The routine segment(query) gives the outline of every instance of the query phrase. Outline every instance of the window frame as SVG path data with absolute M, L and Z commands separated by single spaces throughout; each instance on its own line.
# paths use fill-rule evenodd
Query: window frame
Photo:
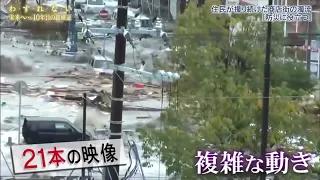
M 68 123 L 66 122 L 54 122 L 55 133 L 56 132 L 62 133 L 66 133 L 70 132 L 69 129 L 71 129 L 73 134 L 74 133 L 76 132 L 76 131 L 74 127 Z M 57 124 L 61 124 L 65 127 L 63 128 L 57 128 Z M 65 126 L 70 126 L 68 127 Z
M 42 122 L 37 122 L 36 127 L 37 131 L 40 132 L 53 132 L 55 131 L 53 127 L 54 127 L 54 123 L 50 121 L 40 121 Z M 45 126 L 43 125 L 48 125 L 47 127 L 43 128 Z

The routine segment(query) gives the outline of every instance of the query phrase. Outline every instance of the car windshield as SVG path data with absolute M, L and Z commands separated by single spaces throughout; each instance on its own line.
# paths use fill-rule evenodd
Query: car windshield
M 87 1 L 89 5 L 103 5 L 104 3 L 104 1 L 102 0 L 89 0 Z
M 107 60 L 96 60 L 94 64 L 94 67 L 92 68 L 106 68 L 106 64 L 107 66 L 106 61 Z

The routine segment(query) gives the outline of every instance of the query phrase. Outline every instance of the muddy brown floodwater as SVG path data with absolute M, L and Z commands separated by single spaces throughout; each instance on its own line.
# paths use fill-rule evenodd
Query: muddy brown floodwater
M 39 77 L 48 74 L 53 69 L 67 70 L 75 66 L 82 65 L 71 60 L 66 62 L 64 58 L 50 56 L 42 52 L 29 52 L 27 48 L 22 49 L 18 48 L 12 48 L 9 43 L 1 43 L 1 55 L 8 60 L 8 64 L 3 64 L 10 69 L 11 67 L 15 70 L 1 70 L 1 77 L 5 77 L 6 82 L 13 83 L 19 80 L 23 80 L 29 85 L 40 87 L 48 87 L 52 85 L 57 86 L 77 86 L 77 82 L 73 80 L 57 80 L 49 83 L 45 83 L 48 78 Z M 10 170 L 12 169 L 10 152 L 10 148 L 5 145 L 9 136 L 13 138 L 13 142 L 18 142 L 18 132 L 16 129 L 10 132 L 7 130 L 18 127 L 18 120 L 14 121 L 10 124 L 4 122 L 5 118 L 12 117 L 17 119 L 18 115 L 18 96 L 13 94 L 1 94 L 1 103 L 5 103 L 1 108 L 1 151 L 4 157 L 0 156 L 0 162 L 1 168 L 0 175 L 8 177 L 12 176 Z M 64 117 L 77 124 L 81 124 L 81 108 L 76 105 L 53 102 L 46 102 L 43 98 L 22 96 L 22 115 L 37 116 L 47 116 L 52 117 L 59 116 Z M 160 112 L 145 112 L 135 111 L 137 112 L 123 111 L 123 129 L 135 131 L 135 127 L 154 122 L 159 116 Z M 110 114 L 101 112 L 94 109 L 88 108 L 88 129 L 101 128 L 104 124 L 109 125 Z M 149 160 L 154 166 L 150 168 L 142 168 L 147 179 L 157 179 L 160 173 L 161 178 L 165 180 L 165 169 L 164 165 L 160 163 L 158 157 L 153 157 Z M 125 103 L 136 106 L 160 108 L 161 104 L 159 100 L 150 100 L 141 102 Z M 61 172 L 43 173 L 43 175 L 58 176 L 64 176 L 69 175 L 71 171 L 63 171 Z M 109 53 L 113 56 L 114 48 L 114 42 L 108 42 L 106 47 Z M 135 135 L 130 137 L 136 141 L 140 155 L 142 154 L 142 144 Z M 129 65 L 134 64 L 132 57 L 132 50 L 128 49 L 127 61 Z M 153 50 L 142 48 L 137 45 L 143 56 L 147 54 Z M 120 175 L 124 175 L 127 167 L 121 167 Z M 100 179 L 102 175 L 95 173 L 95 179 Z M 77 170 L 71 175 L 79 175 L 82 173 Z M 140 172 L 134 178 L 142 179 Z M 147 117 L 142 119 L 136 117 Z M 136 61 L 139 63 L 138 57 Z M 142 162 L 146 161 L 144 158 Z
M 1 73 L 10 74 L 15 74 L 27 72 L 31 72 L 32 70 L 32 66 L 26 65 L 19 57 L 15 57 L 13 58 L 2 55 L 0 57 L 0 63 Z

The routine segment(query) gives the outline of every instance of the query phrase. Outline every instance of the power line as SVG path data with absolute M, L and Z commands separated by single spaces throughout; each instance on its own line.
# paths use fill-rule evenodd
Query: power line
M 136 167 L 131 171 L 133 172 L 128 174 L 128 178 L 127 175 L 127 171 L 123 180 L 125 180 L 129 178 L 131 178 L 131 176 L 134 176 L 136 172 L 135 172 Z M 118 80 L 122 81 L 123 85 L 124 83 L 124 77 L 120 76 L 118 73 L 118 71 L 114 71 L 114 76 L 115 74 L 118 78 Z M 164 89 L 162 85 L 162 89 L 161 104 L 161 110 L 163 107 Z M 158 159 L 159 163 L 159 174 L 158 178 L 162 178 L 160 176 L 160 166 L 161 162 L 160 158 Z M 135 59 L 134 53 L 133 54 L 134 68 L 137 70 Z M 132 44 L 133 52 L 135 51 L 133 50 L 137 50 L 133 43 L 130 41 L 131 46 Z M 141 164 L 140 164 L 140 168 L 143 176 L 143 179 L 147 178 L 144 176 Z M 110 180 L 112 176 L 110 173 L 109 169 L 107 169 L 109 176 Z M 140 80 L 143 84 L 143 82 L 141 78 L 140 74 L 138 74 Z M 142 66 L 144 66 L 144 61 L 141 60 Z M 139 159 L 139 155 L 135 155 L 137 156 L 135 157 Z M 131 166 L 131 163 L 128 169 L 129 170 Z M 148 113 L 151 118 L 152 116 Z M 131 157 L 129 153 L 130 158 L 131 160 Z M 140 54 L 138 51 L 138 54 Z M 143 68 L 142 70 L 144 70 Z M 140 163 L 140 159 L 139 162 Z
M 261 99 L 261 96 L 253 97 L 247 97 L 241 96 L 243 97 L 235 96 L 229 96 L 227 97 L 193 97 L 195 98 L 187 97 L 179 97 L 179 99 Z M 289 95 L 291 96 L 280 96 L 268 97 L 271 99 L 276 99 L 293 98 L 299 98 L 306 97 L 305 95 L 303 96 L 295 96 Z M 292 81 L 292 78 L 288 80 L 286 80 L 286 82 L 290 81 L 291 82 L 305 82 L 305 80 L 303 79 L 293 79 Z M 132 48 L 138 52 L 140 54 L 137 48 L 133 45 Z M 133 56 L 134 65 L 137 70 L 135 59 Z M 142 83 L 142 80 L 140 76 L 139 76 L 140 79 Z M 141 60 L 141 63 L 143 63 L 143 60 Z M 270 78 L 269 78 L 270 80 L 272 79 Z
M 193 100 L 202 99 L 261 99 L 261 96 L 231 96 L 215 97 L 206 97 L 200 96 L 192 97 L 188 96 L 190 97 L 183 97 L 179 96 L 179 99 L 184 99 L 188 100 L 188 99 L 192 100 L 193 98 Z M 283 95 L 279 96 L 270 96 L 267 98 L 272 99 L 277 99 L 294 98 L 307 98 L 307 95 L 301 96 L 294 96 L 290 95 L 286 96 Z M 123 82 L 123 79 L 122 78 L 118 78 L 121 79 Z
M 119 78 L 122 82 L 123 80 L 120 75 L 116 72 L 115 73 Z M 261 98 L 260 96 L 259 99 Z

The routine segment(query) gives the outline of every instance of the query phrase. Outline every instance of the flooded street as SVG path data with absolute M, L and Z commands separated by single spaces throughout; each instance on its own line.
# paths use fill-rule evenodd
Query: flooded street
M 1 77 L 4 78 L 5 83 L 14 83 L 20 80 L 24 81 L 30 86 L 43 88 L 53 86 L 59 87 L 66 86 L 80 87 L 76 80 L 64 79 L 61 80 L 57 79 L 53 81 L 45 82 L 51 79 L 47 77 L 42 77 L 52 73 L 52 69 L 64 71 L 79 66 L 85 66 L 85 63 L 75 63 L 63 57 L 57 57 L 51 56 L 43 52 L 29 52 L 26 47 L 12 48 L 7 41 L 1 47 L 1 54 L 9 58 L 18 58 L 27 66 L 31 67 L 33 71 L 27 72 L 22 72 L 18 74 L 1 74 Z M 5 145 L 10 136 L 15 144 L 18 142 L 18 122 L 19 96 L 16 94 L 1 94 L 1 150 L 4 154 L 1 158 L 1 176 L 6 177 L 12 176 L 12 167 L 9 147 Z M 21 114 L 25 116 L 33 116 L 64 117 L 76 124 L 82 121 L 82 108 L 74 103 L 48 102 L 42 97 L 34 97 L 22 96 L 22 110 Z M 123 111 L 123 130 L 130 130 L 135 131 L 136 127 L 149 123 L 156 122 L 161 112 Z M 147 65 L 149 69 L 153 67 L 150 53 L 158 49 L 147 44 L 154 44 L 154 40 L 147 40 L 138 44 L 136 49 L 141 49 L 140 53 L 132 53 L 132 49 L 128 45 L 127 52 L 127 64 L 132 67 L 135 64 L 140 64 L 140 58 L 148 59 Z M 105 125 L 109 126 L 110 114 L 88 107 L 87 118 L 88 129 L 101 128 Z M 159 163 L 158 157 L 151 158 L 152 168 L 144 168 L 144 173 L 148 180 L 160 176 L 165 178 L 165 169 L 163 165 Z M 131 103 L 127 102 L 123 103 L 143 107 L 151 107 L 160 108 L 161 104 L 160 100 L 148 100 Z M 106 46 L 106 53 L 112 57 L 114 52 L 114 41 L 109 41 Z M 69 175 L 71 171 L 60 171 L 62 172 L 44 173 L 44 175 L 55 176 L 60 176 Z M 138 146 L 140 155 L 142 154 L 141 145 L 135 134 L 134 136 L 126 137 L 135 140 Z M 120 175 L 124 175 L 128 166 L 120 168 Z M 76 170 L 71 174 L 75 176 L 80 175 L 80 171 Z M 9 118 L 14 119 L 11 124 L 4 121 Z M 94 179 L 98 179 L 102 176 L 97 172 Z M 165 101 L 163 106 L 168 105 Z M 136 177 L 140 177 L 139 172 Z M 24 178 L 29 175 L 23 175 Z M 132 59 L 135 55 L 135 60 Z M 96 44 L 102 44 L 100 42 Z
M 79 88 L 93 88 L 79 83 L 76 79 L 64 78 L 55 78 L 54 80 L 47 76 L 60 72 L 64 72 L 78 68 L 86 67 L 89 59 L 80 61 L 78 57 L 74 58 L 58 56 L 53 56 L 46 52 L 46 47 L 40 47 L 44 44 L 46 44 L 46 40 L 34 40 L 29 33 L 14 33 L 9 31 L 1 39 L 1 59 L 12 59 L 11 64 L 2 65 L 1 76 L 1 83 L 13 84 L 18 81 L 25 81 L 29 88 L 71 87 L 75 89 Z M 14 143 L 18 143 L 19 111 L 19 95 L 11 93 L 1 93 L 1 152 L 4 153 L 0 156 L 1 170 L 0 177 L 12 177 L 12 165 L 10 149 L 6 144 L 10 136 Z M 78 125 L 82 123 L 82 107 L 74 102 L 48 102 L 46 96 L 22 96 L 21 103 L 21 115 L 26 116 L 63 117 Z M 126 66 L 139 69 L 142 60 L 146 62 L 145 71 L 154 71 L 154 60 L 160 57 L 166 57 L 166 54 L 163 40 L 150 38 L 141 41 L 137 40 L 134 41 L 134 48 L 128 42 L 126 50 Z M 123 131 L 135 131 L 135 128 L 149 124 L 159 125 L 158 119 L 160 115 L 159 111 L 155 112 L 137 111 L 123 111 Z M 92 131 L 96 128 L 100 128 L 109 127 L 110 119 L 110 113 L 102 112 L 95 108 L 87 107 L 87 128 Z M 95 39 L 95 44 L 86 45 L 81 43 L 77 48 L 87 50 L 96 54 L 98 48 L 102 49 L 107 57 L 113 59 L 115 48 L 115 37 L 104 40 Z M 150 159 L 153 168 L 143 168 L 145 176 L 149 179 L 165 178 L 165 169 L 156 156 Z M 124 105 L 139 107 L 159 108 L 167 106 L 167 102 L 162 103 L 157 99 L 134 102 L 124 102 Z M 70 175 L 71 171 L 62 171 L 60 172 L 45 173 L 39 174 L 45 176 L 66 176 Z M 138 139 L 135 133 L 123 138 L 134 140 L 138 146 L 139 154 L 142 154 L 141 143 Z M 61 41 L 51 41 L 52 49 L 67 48 Z M 65 1 L 57 0 L 50 0 L 47 4 L 65 5 Z M 123 176 L 129 165 L 120 168 L 120 176 Z M 125 74 L 130 77 L 140 83 L 141 79 L 135 75 Z M 26 42 L 33 43 L 38 46 L 33 47 L 27 46 Z M 72 173 L 73 176 L 80 175 L 80 171 L 77 170 Z M 98 173 L 94 174 L 95 179 L 100 179 L 101 175 Z M 19 43 L 12 43 L 12 37 L 19 41 Z M 134 178 L 141 178 L 139 171 Z M 105 0 L 106 5 L 112 2 L 109 0 Z M 30 175 L 23 175 L 19 177 L 30 177 Z M 33 0 L 27 3 L 36 4 Z M 1 6 L 4 6 L 3 1 L 1 1 Z M 116 0 L 113 4 L 117 5 Z
M 72 122 L 82 119 L 82 108 L 74 105 L 65 105 L 52 102 L 44 102 L 44 100 L 39 98 L 22 97 L 22 115 L 29 116 L 38 116 L 57 117 L 57 116 L 66 118 Z M 1 107 L 1 150 L 4 154 L 6 160 L 10 166 L 11 170 L 11 157 L 9 148 L 5 145 L 9 137 L 12 137 L 13 142 L 18 143 L 18 131 L 14 130 L 7 132 L 8 129 L 14 128 L 18 128 L 18 122 L 14 120 L 14 123 L 10 124 L 3 122 L 7 117 L 18 117 L 18 95 L 1 95 L 1 103 L 5 102 L 7 104 Z M 123 129 L 135 131 L 135 126 L 146 124 L 151 122 L 160 116 L 158 112 L 137 112 L 123 111 Z M 88 129 L 93 129 L 93 123 L 95 128 L 101 128 L 105 125 L 109 125 L 110 115 L 109 113 L 102 113 L 88 107 L 87 118 Z M 157 177 L 159 166 L 157 158 L 155 157 L 150 160 L 152 160 L 153 168 L 144 168 L 144 172 L 147 177 Z M 11 174 L 2 156 L 1 161 L 1 176 L 10 176 Z M 48 175 L 53 176 L 57 175 L 61 176 L 70 174 L 70 171 L 62 172 L 42 173 Z M 139 103 L 140 105 L 149 106 L 154 105 L 156 108 L 160 102 L 152 102 L 148 101 Z M 140 154 L 142 153 L 141 144 L 135 136 L 125 137 L 135 140 L 139 147 Z M 161 165 L 161 175 L 165 177 L 165 171 L 163 165 Z M 126 167 L 122 167 L 121 170 L 123 176 L 126 170 Z M 76 171 L 71 175 L 80 175 L 80 171 Z M 149 115 L 153 116 L 149 118 L 137 119 L 137 117 L 148 117 Z M 99 174 L 94 175 L 99 177 Z
M 82 179 L 83 174 L 79 168 L 87 168 L 85 179 L 106 180 L 180 180 L 203 179 L 235 180 L 244 179 L 297 179 L 319 180 L 320 168 L 319 146 L 320 142 L 320 41 L 316 37 L 320 30 L 316 24 L 320 21 L 314 10 L 319 11 L 320 1 L 292 2 L 275 1 L 266 6 L 266 0 L 220 1 L 174 1 L 61 0 L 1 0 L 1 65 L 0 174 L 0 180 L 23 179 Z M 115 173 L 105 172 L 100 166 L 116 168 Z M 271 12 L 276 7 L 281 17 L 271 17 Z M 121 147 L 108 139 L 121 138 Z M 118 164 L 126 164 L 117 169 Z M 297 9 L 296 13 L 287 10 Z

